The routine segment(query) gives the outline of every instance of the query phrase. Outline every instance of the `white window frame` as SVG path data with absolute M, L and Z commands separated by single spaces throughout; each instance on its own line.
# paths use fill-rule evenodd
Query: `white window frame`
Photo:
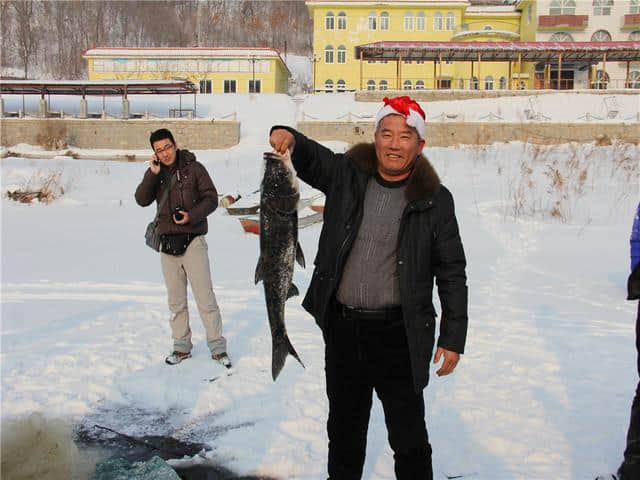
M 332 80 L 331 79 L 327 79 L 326 81 L 325 79 L 324 88 L 325 92 L 330 91 L 328 92 L 333 92 L 334 86 L 334 84 Z
M 552 35 L 551 36 L 549 41 L 558 42 L 573 42 L 574 40 L 570 33 L 564 32 L 557 32 Z
M 632 31 L 629 35 L 629 41 L 640 41 L 640 30 L 634 30 L 636 31 Z
M 632 14 L 640 14 L 640 0 L 630 0 L 629 13 Z
M 630 71 L 629 75 L 628 88 L 640 88 L 640 70 L 632 70 L 634 71 Z
M 376 89 L 376 84 L 374 80 L 368 80 L 367 83 L 367 90 L 370 91 L 375 91 Z
M 248 82 L 248 92 L 251 93 L 262 93 L 261 86 L 261 79 L 249 79 Z M 256 88 L 257 85 L 257 90 Z
M 499 87 L 502 91 L 503 90 L 507 88 L 507 81 L 506 77 L 502 76 L 499 80 Z
M 331 11 L 326 13 L 325 18 L 325 30 L 334 30 L 335 28 L 335 18 L 333 12 L 332 13 Z
M 419 31 L 425 31 L 426 23 L 425 12 L 421 11 L 416 14 L 416 30 Z
M 377 16 L 375 11 L 370 11 L 368 15 L 368 30 L 373 31 L 377 29 Z
M 442 13 L 438 12 L 437 11 L 434 15 L 434 31 L 442 31 L 443 29 L 443 18 Z
M 333 64 L 334 62 L 334 50 L 332 45 L 327 45 L 324 50 L 325 54 L 324 59 L 326 64 Z
M 94 59 L 93 62 L 93 71 L 96 72 L 104 72 L 104 60 L 101 59 L 101 60 Z
M 494 84 L 494 80 L 493 76 L 489 75 L 485 77 L 484 82 L 484 89 L 487 90 L 493 90 Z
M 549 9 L 549 15 L 575 15 L 576 4 L 575 0 L 552 0 Z
M 418 90 L 424 90 L 425 88 L 425 82 L 422 80 L 417 80 L 415 85 L 415 89 Z
M 414 17 L 413 12 L 409 11 L 406 11 L 404 15 L 404 30 L 407 31 L 413 31 Z
M 379 85 L 379 90 L 384 91 L 388 90 L 388 84 L 387 80 L 380 80 Z
M 411 90 L 413 89 L 413 85 L 411 80 L 404 80 L 403 85 L 403 90 Z
M 346 30 L 347 28 L 347 16 L 345 12 L 339 12 L 337 18 L 337 29 L 340 30 Z
M 336 91 L 338 92 L 342 92 L 346 91 L 346 82 L 342 79 L 341 79 L 336 82 Z
M 611 16 L 611 11 L 613 4 L 613 0 L 593 0 L 594 16 Z
M 390 29 L 390 17 L 388 12 L 384 11 L 380 13 L 380 30 L 387 31 Z
M 202 94 L 209 94 L 213 93 L 213 81 L 210 79 L 201 79 L 199 82 L 199 93 Z
M 455 30 L 455 16 L 453 12 L 449 12 L 446 14 L 445 21 L 445 26 L 447 31 L 451 31 Z
M 592 34 L 591 39 L 592 42 L 598 41 L 599 42 L 608 42 L 612 40 L 612 36 L 611 35 L 608 31 L 603 29 L 598 30 Z M 595 37 L 599 37 L 603 36 L 607 38 L 601 39 L 603 38 L 597 38 Z
M 337 49 L 337 63 L 340 64 L 345 64 L 346 62 L 346 48 L 344 45 L 340 45 Z
M 225 79 L 223 82 L 223 93 L 237 93 L 237 80 L 233 79 Z M 231 90 L 231 86 L 233 86 L 233 90 Z

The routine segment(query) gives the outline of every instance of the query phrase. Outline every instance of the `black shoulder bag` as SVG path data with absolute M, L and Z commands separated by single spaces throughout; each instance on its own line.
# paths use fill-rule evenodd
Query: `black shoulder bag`
M 159 214 L 167 200 L 170 191 L 173 187 L 176 180 L 174 176 L 172 176 L 167 187 L 163 193 L 158 203 L 157 212 L 153 221 L 148 224 L 145 235 L 145 244 L 159 253 L 161 249 L 161 235 L 157 232 Z

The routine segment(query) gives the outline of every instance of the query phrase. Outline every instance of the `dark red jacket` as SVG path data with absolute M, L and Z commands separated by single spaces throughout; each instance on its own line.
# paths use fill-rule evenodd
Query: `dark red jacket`
M 205 167 L 197 161 L 194 154 L 187 150 L 179 149 L 176 153 L 176 162 L 170 167 L 161 166 L 161 172 L 156 175 L 148 168 L 141 182 L 137 188 L 135 194 L 136 201 L 139 205 L 144 207 L 159 201 L 171 177 L 175 177 L 176 181 L 164 206 L 159 216 L 158 233 L 163 234 L 177 234 L 182 233 L 207 234 L 208 226 L 206 217 L 218 207 L 218 197 L 216 189 Z M 177 206 L 181 206 L 191 217 L 189 222 L 185 225 L 178 225 L 173 222 L 172 215 Z

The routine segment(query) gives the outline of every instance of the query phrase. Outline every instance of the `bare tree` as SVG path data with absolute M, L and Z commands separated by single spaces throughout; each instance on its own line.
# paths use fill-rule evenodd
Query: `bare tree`
M 16 28 L 14 42 L 19 57 L 22 63 L 24 71 L 24 77 L 28 79 L 28 73 L 31 62 L 36 53 L 39 44 L 40 34 L 38 25 L 40 21 L 36 14 L 37 10 L 37 2 L 29 0 L 16 0 L 11 3 L 14 10 Z

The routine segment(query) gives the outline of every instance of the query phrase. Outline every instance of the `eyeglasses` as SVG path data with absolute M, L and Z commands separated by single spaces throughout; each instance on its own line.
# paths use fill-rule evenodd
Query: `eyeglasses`
M 169 151 L 174 148 L 174 144 L 170 143 L 164 146 L 164 147 L 154 151 L 156 152 L 154 153 L 159 154 Z

